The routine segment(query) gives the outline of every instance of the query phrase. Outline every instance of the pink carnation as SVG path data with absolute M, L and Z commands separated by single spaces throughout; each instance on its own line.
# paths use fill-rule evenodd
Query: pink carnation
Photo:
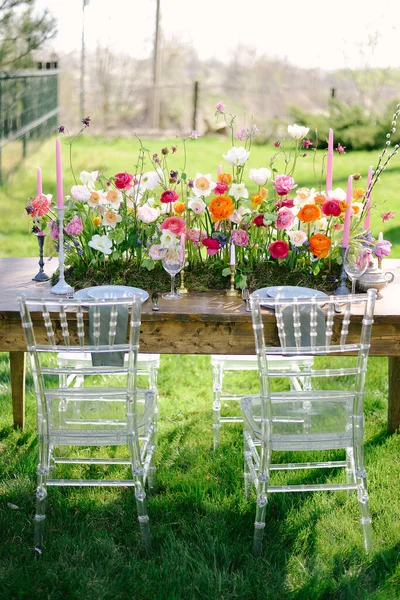
M 29 204 L 30 208 L 29 214 L 33 217 L 40 217 L 45 215 L 48 213 L 51 202 L 45 195 L 40 195 L 35 197 L 31 200 Z
M 185 233 L 186 229 L 185 223 L 183 219 L 176 217 L 167 217 L 161 225 L 161 230 L 168 230 L 175 235 L 179 236 L 183 233 Z
M 278 195 L 283 196 L 287 195 L 291 190 L 297 187 L 293 178 L 287 175 L 276 175 L 274 182 L 274 187 Z
M 200 231 L 200 229 L 188 229 L 186 234 L 187 238 L 188 239 L 195 245 L 193 246 L 198 246 L 200 242 L 202 242 L 207 236 L 206 232 L 204 231 Z
M 76 236 L 83 232 L 83 224 L 81 219 L 77 216 L 75 216 L 65 227 L 64 229 L 67 234 L 72 236 Z
M 281 258 L 280 259 L 288 257 L 287 256 L 289 251 L 289 247 L 288 243 L 282 240 L 278 240 L 270 244 L 269 248 L 268 248 L 272 258 L 277 259 Z
M 294 204 L 294 199 L 292 198 L 288 198 L 284 199 L 280 199 L 274 204 L 279 208 L 285 207 L 289 208 L 293 208 Z
M 216 195 L 224 195 L 228 190 L 228 186 L 227 184 L 222 182 L 218 182 L 214 188 L 213 191 Z
M 281 230 L 289 230 L 293 225 L 295 218 L 293 214 L 289 208 L 284 207 L 279 209 L 277 213 L 277 219 L 275 225 L 276 229 Z
M 246 231 L 242 229 L 236 229 L 231 232 L 231 240 L 234 245 L 243 247 L 247 246 L 247 245 L 249 241 L 249 237 Z
M 380 240 L 382 241 L 378 241 L 374 249 L 373 248 L 373 252 L 378 259 L 381 259 L 385 257 L 390 255 L 392 245 L 389 241 L 385 240 Z

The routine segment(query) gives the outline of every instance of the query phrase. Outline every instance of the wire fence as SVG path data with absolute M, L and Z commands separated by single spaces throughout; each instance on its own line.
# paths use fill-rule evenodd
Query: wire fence
M 50 69 L 45 71 L 22 70 L 17 73 L 0 73 L 0 183 L 21 160 L 26 157 L 31 145 L 54 132 L 58 121 L 58 69 Z

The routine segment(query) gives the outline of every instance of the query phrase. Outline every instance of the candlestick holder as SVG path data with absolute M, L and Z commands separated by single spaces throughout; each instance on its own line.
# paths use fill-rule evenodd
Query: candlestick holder
M 58 283 L 51 288 L 51 293 L 58 295 L 72 295 L 74 291 L 73 287 L 66 283 L 64 276 L 64 249 L 63 240 L 64 236 L 63 233 L 64 229 L 63 225 L 64 219 L 64 208 L 57 207 L 58 216 L 59 236 L 58 242 L 59 244 L 59 253 L 58 257 L 59 261 L 59 279 Z
M 333 294 L 336 295 L 346 295 L 350 294 L 350 291 L 345 284 L 346 279 L 347 275 L 344 268 L 344 257 L 346 252 L 346 248 L 342 246 L 341 251 L 342 261 L 342 265 L 340 277 L 339 282 L 339 286 L 334 290 Z
M 38 260 L 39 267 L 39 271 L 36 275 L 36 276 L 32 278 L 33 281 L 40 282 L 44 282 L 49 280 L 50 278 L 44 271 L 44 263 L 43 252 L 45 235 L 37 235 L 38 242 L 39 248 L 39 262 Z
M 184 282 L 184 269 L 182 269 L 180 273 L 180 286 L 177 291 L 178 291 L 179 294 L 186 294 L 188 293 L 188 289 L 185 287 Z
M 235 265 L 230 265 L 230 273 L 231 271 L 230 280 L 230 289 L 226 291 L 226 295 L 232 297 L 234 297 L 239 296 L 239 292 L 235 289 L 235 284 L 234 280 L 235 274 Z

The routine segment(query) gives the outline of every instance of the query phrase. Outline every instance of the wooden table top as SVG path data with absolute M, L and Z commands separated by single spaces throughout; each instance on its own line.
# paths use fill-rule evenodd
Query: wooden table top
M 140 345 L 142 352 L 205 354 L 219 353 L 228 354 L 247 354 L 254 353 L 254 341 L 250 314 L 245 312 L 244 302 L 239 297 L 231 298 L 219 291 L 201 293 L 190 293 L 178 301 L 159 300 L 160 312 L 152 312 L 150 299 L 142 305 L 142 321 Z M 17 301 L 17 296 L 22 293 L 31 296 L 49 296 L 51 287 L 50 283 L 39 284 L 31 280 L 38 270 L 38 262 L 36 258 L 5 258 L 0 260 L 0 277 L 1 285 L 0 308 L 0 351 L 24 351 L 25 346 Z M 395 273 L 395 279 L 383 292 L 383 296 L 376 304 L 371 354 L 383 356 L 400 356 L 400 259 L 386 259 L 383 263 L 383 269 Z M 271 323 L 271 331 L 266 327 L 266 341 L 272 345 L 278 344 L 272 311 L 266 311 L 266 321 Z M 58 261 L 54 259 L 45 263 L 45 270 L 50 276 L 58 266 Z

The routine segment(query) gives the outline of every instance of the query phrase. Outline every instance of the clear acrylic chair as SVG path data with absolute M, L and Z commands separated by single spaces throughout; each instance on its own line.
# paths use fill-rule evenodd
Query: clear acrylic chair
M 141 302 L 139 297 L 115 300 L 27 298 L 21 295 L 18 299 L 32 371 L 36 399 L 39 455 L 37 475 L 35 527 L 35 550 L 42 552 L 47 486 L 133 486 L 134 490 L 143 545 L 148 552 L 151 546 L 145 487 L 152 464 L 155 447 L 155 430 L 154 425 L 155 391 L 137 389 L 137 373 Z M 96 466 L 111 465 L 112 473 L 115 465 L 129 465 L 129 478 L 93 479 L 55 478 L 56 466 L 61 463 L 66 468 L 79 464 Z M 62 353 L 72 359 L 82 353 L 90 353 L 91 362 L 79 368 L 65 360 L 63 365 L 58 363 L 55 355 Z M 112 451 L 113 457 L 96 455 L 100 451 L 93 449 L 94 457 L 88 455 L 87 447 L 99 446 L 103 455 L 107 447 L 125 446 L 124 456 L 116 457 L 115 447 Z M 83 385 L 68 387 L 59 383 L 72 375 L 84 378 Z M 55 450 L 60 447 L 73 449 L 72 455 L 58 457 Z
M 311 372 L 312 388 L 308 390 L 295 390 L 271 393 L 267 353 L 264 337 L 262 315 L 262 297 L 252 297 L 251 304 L 253 325 L 259 368 L 260 394 L 245 396 L 241 402 L 244 424 L 244 443 L 245 489 L 248 494 L 253 483 L 257 493 L 253 554 L 260 554 L 264 529 L 268 494 L 276 492 L 301 492 L 327 490 L 337 491 L 352 490 L 357 491 L 365 549 L 370 550 L 373 542 L 371 520 L 369 509 L 364 458 L 364 419 L 363 406 L 364 390 L 371 331 L 376 294 L 376 290 L 369 290 L 367 294 L 286 300 L 278 298 L 274 301 L 276 323 L 281 346 L 274 351 L 290 357 L 305 355 L 320 357 Z M 286 485 L 270 485 L 270 474 L 276 470 L 330 469 L 334 467 L 344 468 L 347 482 Z M 273 451 L 313 451 L 342 450 L 346 453 L 346 460 L 274 464 L 271 457 Z M 303 373 L 293 373 L 301 378 Z
M 222 414 L 223 407 L 229 403 L 230 406 L 241 403 L 242 394 L 234 393 L 224 388 L 225 373 L 228 371 L 258 371 L 258 363 L 257 356 L 249 355 L 211 355 L 211 363 L 213 370 L 213 446 L 215 451 L 220 442 L 221 428 L 222 423 L 233 423 L 242 422 L 242 416 L 239 405 L 238 410 L 239 414 Z M 310 379 L 304 375 L 312 369 L 314 358 L 310 356 L 285 357 L 281 355 L 270 354 L 268 357 L 269 365 L 269 373 L 270 377 L 284 377 L 289 373 L 290 388 L 296 390 L 309 389 L 311 383 Z M 297 376 L 300 371 L 304 371 L 302 379 Z

